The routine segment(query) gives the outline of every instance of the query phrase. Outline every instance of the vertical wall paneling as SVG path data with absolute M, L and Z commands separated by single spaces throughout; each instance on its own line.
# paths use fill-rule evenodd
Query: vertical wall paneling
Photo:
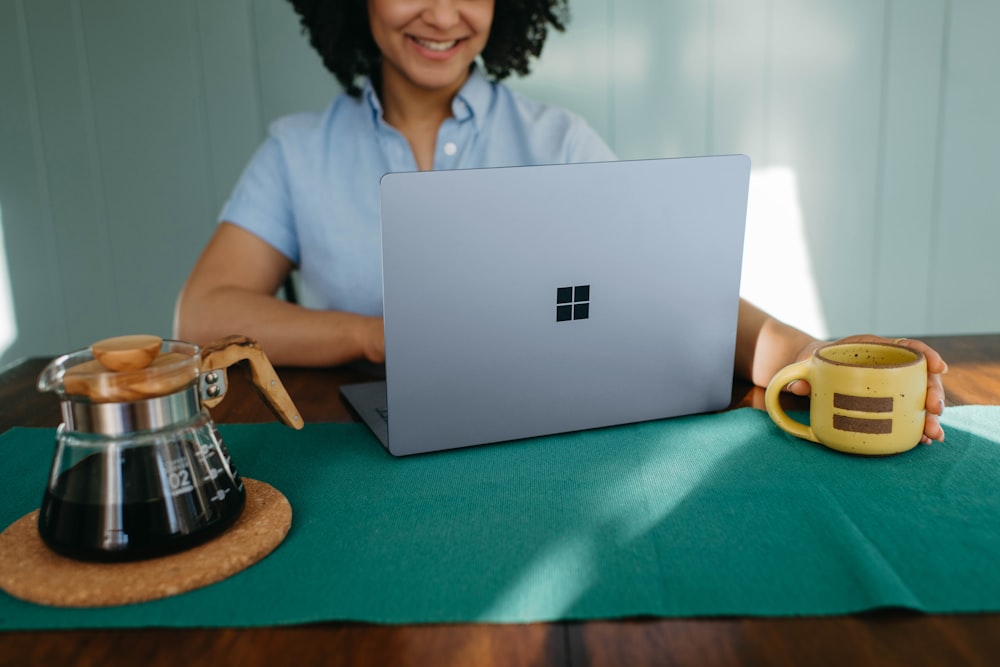
M 668 157 L 705 154 L 708 150 L 709 79 L 711 50 L 711 3 L 700 0 L 671 0 L 616 3 L 614 9 L 615 23 L 613 27 L 614 55 L 612 66 L 615 142 L 621 158 Z
M 753 160 L 744 278 L 745 294 L 772 312 L 821 336 L 872 330 L 895 335 L 1000 331 L 1000 261 L 1000 160 L 1000 49 L 993 33 L 1000 22 L 1000 4 L 986 0 L 570 0 L 571 22 L 566 34 L 553 33 L 531 77 L 509 80 L 515 90 L 581 113 L 623 159 L 742 152 Z M 323 109 L 340 90 L 299 28 L 298 18 L 285 0 L 177 0 L 0 0 L 0 362 L 81 347 L 100 337 L 138 331 L 169 335 L 176 294 L 213 228 L 224 200 L 273 119 L 291 112 Z
M 57 253 L 48 175 L 49 167 L 45 162 L 43 131 L 39 118 L 39 98 L 31 55 L 26 0 L 1 0 L 0 5 L 0 123 L 0 221 L 3 255 L 0 259 L 0 325 L 0 357 L 6 362 L 32 353 L 39 349 L 64 348 L 67 344 L 67 324 L 64 317 L 65 303 L 59 286 L 62 270 Z
M 510 87 L 533 98 L 561 105 L 583 116 L 612 148 L 616 149 L 616 139 L 610 115 L 612 94 L 611 67 L 613 61 L 609 17 L 612 0 L 572 0 L 570 4 L 570 20 L 566 32 L 550 31 L 541 58 L 533 62 L 530 75 L 522 78 L 512 74 L 506 81 Z
M 122 333 L 141 332 L 168 335 L 171 331 L 173 306 L 179 286 L 178 278 L 190 265 L 190 258 L 202 236 L 199 232 L 216 211 L 207 161 L 205 108 L 197 70 L 200 65 L 194 26 L 194 0 L 172 3 L 136 3 L 125 0 L 108 0 L 100 3 L 83 3 L 83 23 L 91 72 L 91 86 L 107 203 L 107 221 L 114 263 Z
M 795 175 L 810 262 L 818 288 L 820 303 L 831 335 L 839 335 L 868 329 L 872 289 L 872 258 L 874 239 L 875 186 L 878 161 L 877 145 L 880 114 L 885 2 L 850 0 L 839 2 L 774 0 L 770 94 L 771 128 L 768 152 L 772 165 L 789 168 Z
M 744 297 L 776 316 L 816 335 L 826 335 L 828 327 L 820 302 L 804 226 L 796 165 L 772 160 L 771 137 L 784 131 L 784 126 L 774 126 L 770 112 L 772 75 L 775 66 L 770 38 L 774 30 L 775 0 L 714 0 L 712 40 L 710 153 L 744 153 L 751 157 L 752 167 L 746 229 L 741 290 Z
M 39 0 L 26 3 L 31 60 L 38 100 L 38 114 L 48 190 L 47 195 L 56 236 L 55 251 L 64 316 L 71 332 L 69 344 L 76 349 L 121 330 L 116 275 L 106 221 L 105 194 L 95 132 L 95 115 L 89 92 L 90 74 L 89 61 L 84 47 L 79 2 L 63 0 Z M 52 49 L 53 43 L 65 45 L 63 49 Z
M 200 221 L 199 234 L 193 234 L 193 244 L 200 248 L 215 229 L 216 217 L 240 173 L 261 140 L 264 122 L 261 117 L 259 92 L 256 77 L 252 15 L 246 0 L 215 0 L 197 3 L 197 40 L 201 66 L 201 96 L 204 100 L 212 187 L 210 192 L 213 215 Z
M 938 154 L 941 66 L 945 29 L 945 0 L 891 0 L 888 5 L 885 73 L 880 143 L 881 159 L 877 208 L 874 278 L 874 295 L 871 318 L 873 330 L 892 334 L 926 330 L 928 326 L 927 292 L 936 270 L 930 264 Z
M 947 51 L 939 175 L 939 201 L 933 238 L 930 268 L 933 276 L 929 292 L 930 328 L 935 332 L 1000 331 L 1000 262 L 997 257 L 1000 246 L 1000 100 L 1000 42 L 996 38 L 996 29 L 1000 22 L 1000 5 L 993 0 L 964 0 L 949 2 L 949 31 Z
M 712 92 L 709 153 L 718 154 L 744 153 L 750 157 L 754 168 L 765 168 L 768 164 L 766 148 L 768 118 L 767 79 L 768 24 L 771 0 L 713 0 L 712 24 L 711 87 Z
M 309 44 L 307 35 L 302 34 L 297 15 L 286 0 L 249 0 L 252 19 L 256 69 L 259 89 L 261 118 L 265 125 L 281 115 L 325 108 L 340 89 L 334 77 L 324 68 L 318 55 Z

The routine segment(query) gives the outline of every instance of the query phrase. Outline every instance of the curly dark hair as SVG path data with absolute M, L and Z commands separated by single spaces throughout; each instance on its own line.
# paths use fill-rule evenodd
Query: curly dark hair
M 349 95 L 358 96 L 361 90 L 357 82 L 358 77 L 377 75 L 381 56 L 370 32 L 367 10 L 367 0 L 289 0 L 299 17 L 303 32 L 309 36 L 310 43 L 319 54 L 325 67 L 333 74 Z M 563 32 L 568 21 L 567 0 L 496 0 L 490 35 L 481 57 L 487 73 L 498 81 L 512 74 L 525 75 L 530 72 L 530 59 L 540 55 L 550 27 Z

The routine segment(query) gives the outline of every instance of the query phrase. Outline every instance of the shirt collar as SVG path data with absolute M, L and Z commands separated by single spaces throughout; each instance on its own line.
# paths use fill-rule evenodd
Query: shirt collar
M 494 94 L 493 84 L 488 80 L 477 65 L 472 66 L 468 79 L 456 95 L 452 103 L 452 115 L 460 122 L 472 118 L 477 130 L 481 129 Z M 383 109 L 379 98 L 370 79 L 366 78 L 362 90 L 362 97 L 368 104 L 372 114 L 373 121 L 377 124 L 383 121 Z
M 463 121 L 471 117 L 475 124 L 477 130 L 481 129 L 494 95 L 494 86 L 486 77 L 477 65 L 473 65 L 469 77 L 452 102 L 452 113 L 457 120 Z
M 383 113 L 380 100 L 370 78 L 366 78 L 362 90 L 362 99 L 365 100 L 369 107 L 373 123 L 377 126 L 383 121 Z

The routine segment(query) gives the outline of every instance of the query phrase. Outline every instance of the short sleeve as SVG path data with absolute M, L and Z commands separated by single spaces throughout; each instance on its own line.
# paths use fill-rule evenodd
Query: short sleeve
M 610 149 L 599 134 L 582 118 L 574 115 L 573 125 L 567 145 L 568 155 L 566 161 L 572 163 L 587 162 L 614 161 L 618 159 L 614 152 Z
M 280 140 L 273 131 L 258 149 L 244 170 L 219 217 L 220 221 L 227 221 L 251 232 L 279 251 L 295 264 L 300 262 L 300 251 L 294 226 L 294 218 L 289 181 L 290 175 Z

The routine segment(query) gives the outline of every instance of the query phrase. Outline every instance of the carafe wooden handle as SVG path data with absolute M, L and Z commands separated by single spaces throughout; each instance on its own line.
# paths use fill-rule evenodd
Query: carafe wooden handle
M 258 394 L 280 421 L 286 425 L 296 429 L 301 429 L 304 422 L 271 364 L 256 341 L 244 336 L 230 336 L 213 343 L 203 349 L 201 357 L 201 372 L 215 371 L 225 375 L 228 367 L 246 360 L 250 380 Z M 203 403 L 208 407 L 212 407 L 221 401 L 224 394 L 218 396 L 204 399 Z

